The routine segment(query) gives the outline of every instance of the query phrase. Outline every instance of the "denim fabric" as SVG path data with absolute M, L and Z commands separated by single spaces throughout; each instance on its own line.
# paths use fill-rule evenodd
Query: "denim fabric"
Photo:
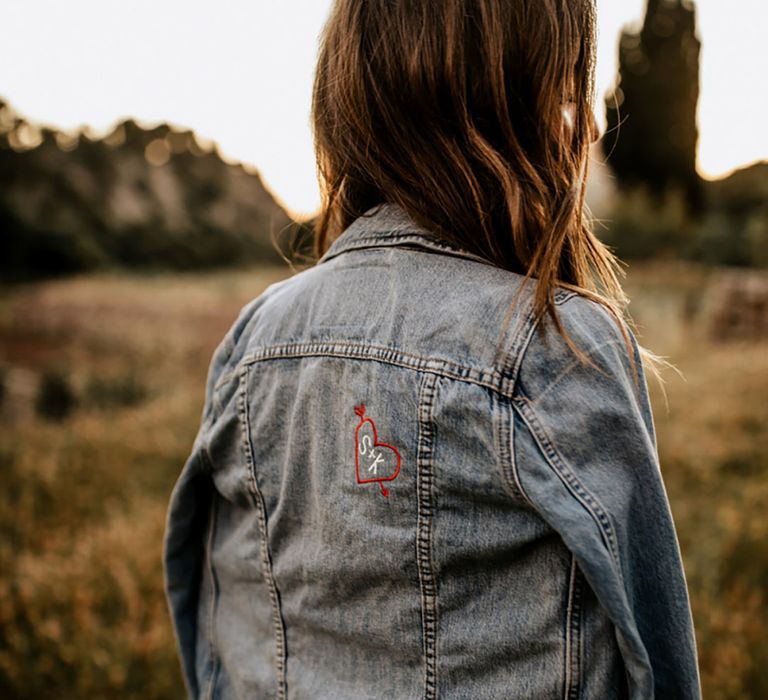
M 581 364 L 550 323 L 532 315 L 533 279 L 510 315 L 504 315 L 523 278 L 442 242 L 390 203 L 361 216 L 336 239 L 317 265 L 272 285 L 244 307 L 212 357 L 200 430 L 171 494 L 163 546 L 166 593 L 190 698 L 401 699 L 693 700 L 701 697 L 692 615 L 677 537 L 658 461 L 655 432 L 645 379 L 634 385 L 626 346 L 617 324 L 599 304 L 560 286 L 555 299 L 565 328 L 596 366 Z M 631 335 L 634 358 L 640 364 L 635 335 Z

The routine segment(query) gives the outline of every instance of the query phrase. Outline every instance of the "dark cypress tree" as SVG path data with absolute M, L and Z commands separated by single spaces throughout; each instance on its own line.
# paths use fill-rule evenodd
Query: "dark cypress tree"
M 605 142 L 610 161 L 622 189 L 644 184 L 653 195 L 661 195 L 670 185 L 681 189 L 692 212 L 700 212 L 703 205 L 701 181 L 696 170 L 698 135 L 696 112 L 699 96 L 699 68 L 700 42 L 696 35 L 695 8 L 691 0 L 648 0 L 644 24 L 639 33 L 623 31 L 619 47 L 619 75 L 617 87 L 606 99 L 608 135 Z

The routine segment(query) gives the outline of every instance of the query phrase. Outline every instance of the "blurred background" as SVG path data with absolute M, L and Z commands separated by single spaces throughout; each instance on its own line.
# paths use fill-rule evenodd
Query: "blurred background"
M 305 260 L 319 197 L 308 117 L 317 38 L 331 0 L 192 2 L 26 0 L 4 6 L 0 25 L 0 595 L 0 698 L 181 698 L 183 687 L 162 587 L 161 548 L 167 499 L 198 429 L 209 356 L 243 305 L 271 283 L 294 273 Z M 768 336 L 768 169 L 766 4 L 755 0 L 601 0 L 597 113 L 605 134 L 593 151 L 588 199 L 598 234 L 626 262 L 626 286 L 642 344 L 667 358 L 678 371 L 667 370 L 665 390 L 651 381 L 661 465 L 678 529 L 691 595 L 706 700 L 768 699 Z

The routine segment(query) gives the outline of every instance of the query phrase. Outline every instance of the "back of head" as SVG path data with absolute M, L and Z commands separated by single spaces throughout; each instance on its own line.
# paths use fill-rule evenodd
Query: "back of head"
M 323 201 L 315 232 L 315 251 L 318 256 L 353 220 L 380 202 L 398 203 L 417 223 L 499 266 L 538 279 L 535 299 L 538 312 L 547 310 L 562 333 L 553 298 L 555 285 L 570 286 L 604 304 L 619 318 L 628 302 L 617 278 L 618 261 L 594 235 L 585 212 L 584 196 L 590 145 L 598 137 L 593 108 L 595 96 L 596 10 L 592 0 L 336 0 L 322 35 L 313 91 L 312 120 Z

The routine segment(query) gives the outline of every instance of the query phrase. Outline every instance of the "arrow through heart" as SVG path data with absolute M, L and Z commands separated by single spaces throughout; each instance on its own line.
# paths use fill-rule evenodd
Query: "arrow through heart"
M 400 473 L 401 459 L 399 452 L 394 446 L 379 441 L 376 428 L 373 419 L 365 416 L 365 405 L 362 403 L 355 407 L 355 413 L 360 417 L 360 421 L 355 430 L 355 457 L 357 482 L 361 484 L 370 483 L 378 483 L 383 496 L 388 497 L 389 493 L 383 482 L 393 481 Z

